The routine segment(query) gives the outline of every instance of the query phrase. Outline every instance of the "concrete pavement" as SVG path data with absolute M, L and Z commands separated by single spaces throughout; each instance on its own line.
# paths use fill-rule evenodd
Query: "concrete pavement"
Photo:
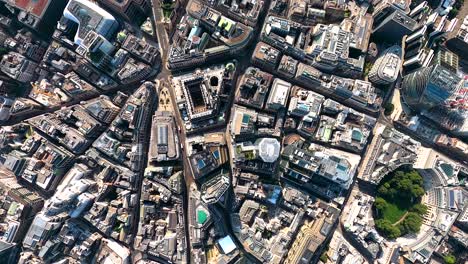
M 168 36 L 163 22 L 163 14 L 162 9 L 160 5 L 160 1 L 158 0 L 152 0 L 151 2 L 153 10 L 153 16 L 156 34 L 158 40 L 161 57 L 164 67 L 165 68 L 165 63 L 170 46 Z

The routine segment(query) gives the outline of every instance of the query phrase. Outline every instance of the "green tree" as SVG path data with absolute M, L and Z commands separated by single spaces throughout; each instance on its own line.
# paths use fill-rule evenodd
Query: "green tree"
M 387 203 L 383 198 L 379 197 L 377 197 L 374 203 L 376 210 L 377 208 L 377 213 L 380 214 L 380 212 L 381 212 L 386 209 L 388 205 Z
M 409 210 L 412 212 L 414 212 L 421 216 L 425 215 L 428 209 L 427 206 L 426 206 L 422 204 L 416 204 Z
M 320 260 L 325 263 L 326 263 L 328 259 L 326 250 L 325 252 L 322 253 L 320 257 Z
M 423 182 L 423 178 L 422 177 L 417 171 L 413 170 L 407 173 L 407 177 L 411 180 L 413 184 L 417 184 L 422 186 Z
M 347 10 L 344 12 L 344 17 L 346 18 L 350 17 L 351 13 L 351 11 Z
M 419 232 L 422 222 L 422 217 L 427 211 L 427 207 L 418 202 L 425 192 L 423 186 L 423 179 L 417 171 L 407 167 L 403 167 L 388 175 L 383 179 L 377 190 L 377 197 L 375 202 L 376 224 L 376 228 L 383 235 L 388 238 L 395 238 L 403 234 Z M 407 213 L 398 225 L 392 224 L 396 215 L 402 215 Z
M 403 193 L 401 194 L 406 194 L 410 191 L 413 186 L 413 185 L 412 181 L 408 178 L 404 177 L 406 178 L 404 178 L 397 182 L 396 186 L 397 190 L 401 191 Z
M 384 108 L 384 114 L 387 116 L 392 114 L 394 110 L 395 106 L 391 103 L 387 103 Z
M 422 224 L 422 219 L 417 213 L 411 212 L 407 214 L 405 218 L 399 225 L 400 232 L 403 234 L 410 233 L 416 233 L 420 231 L 420 228 Z
M 412 185 L 410 191 L 412 198 L 418 198 L 423 196 L 425 192 L 423 188 L 421 186 L 417 185 Z
M 369 73 L 373 65 L 374 64 L 370 62 L 366 62 L 368 63 L 365 63 L 364 68 L 364 76 L 368 76 Z
M 375 222 L 377 230 L 381 232 L 382 234 L 388 238 L 393 239 L 394 239 L 400 236 L 402 234 L 401 233 L 400 229 L 395 226 L 393 226 L 391 222 L 389 220 L 385 219 L 379 219 Z
M 390 184 L 388 183 L 386 183 L 384 184 L 378 188 L 378 191 L 377 191 L 379 195 L 383 196 L 387 196 L 389 192 L 390 186 Z
M 456 259 L 455 256 L 454 256 L 450 254 L 445 256 L 444 257 L 444 263 L 447 264 L 454 264 L 456 263 Z

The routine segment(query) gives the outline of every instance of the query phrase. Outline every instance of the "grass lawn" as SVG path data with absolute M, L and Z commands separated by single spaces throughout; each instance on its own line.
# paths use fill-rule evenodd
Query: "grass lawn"
M 405 215 L 405 214 L 413 205 L 409 200 L 401 199 L 397 199 L 393 200 L 387 200 L 387 202 L 388 206 L 383 210 L 382 214 L 383 214 L 381 218 L 383 218 L 389 220 L 392 224 L 397 222 L 397 221 L 401 219 L 401 217 Z
M 401 208 L 397 205 L 393 203 L 389 203 L 388 201 L 388 205 L 382 213 L 383 213 L 383 217 L 382 218 L 389 220 L 392 224 L 398 221 L 407 211 L 408 210 L 404 209 Z

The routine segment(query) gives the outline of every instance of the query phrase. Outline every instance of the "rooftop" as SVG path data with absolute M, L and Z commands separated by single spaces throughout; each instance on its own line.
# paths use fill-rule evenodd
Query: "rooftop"
M 264 162 L 268 162 L 271 163 L 276 161 L 279 156 L 281 147 L 279 142 L 277 139 L 273 138 L 261 138 L 254 143 L 258 146 L 259 156 Z
M 38 17 L 42 17 L 49 5 L 52 0 L 14 0 L 12 1 L 14 5 L 14 6 L 22 10 L 32 14 Z
M 228 254 L 235 250 L 237 248 L 232 239 L 229 235 L 227 236 L 222 238 L 218 240 L 218 244 L 221 248 L 224 254 Z

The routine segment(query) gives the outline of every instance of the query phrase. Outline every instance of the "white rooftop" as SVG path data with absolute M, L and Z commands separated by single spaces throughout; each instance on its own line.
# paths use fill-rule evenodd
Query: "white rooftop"
M 218 243 L 222 250 L 224 254 L 228 254 L 232 252 L 232 251 L 236 249 L 236 246 L 233 241 L 231 237 L 229 235 L 225 237 L 218 240 Z
M 257 145 L 259 153 L 259 157 L 265 162 L 271 163 L 276 161 L 279 156 L 280 152 L 280 144 L 278 140 L 274 138 L 261 138 L 263 139 L 259 139 L 254 143 Z

